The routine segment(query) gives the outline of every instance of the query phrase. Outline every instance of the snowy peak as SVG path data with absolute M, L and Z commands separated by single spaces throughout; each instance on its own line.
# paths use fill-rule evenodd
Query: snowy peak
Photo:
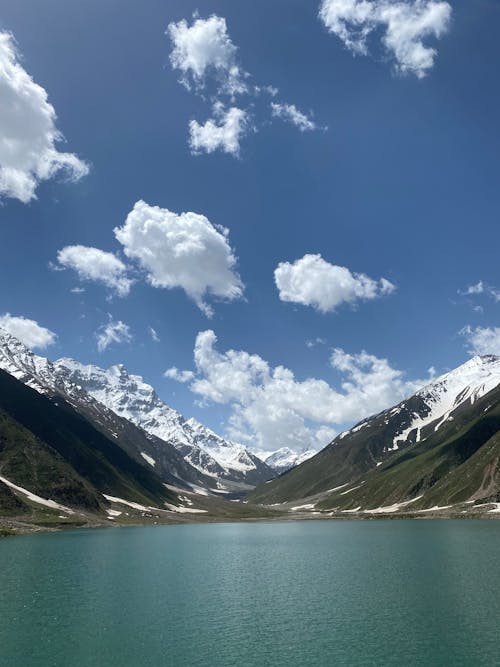
M 48 386 L 52 386 L 53 376 L 54 370 L 52 364 L 45 358 L 36 355 L 17 339 L 4 330 L 0 328 L 0 368 L 1 368 L 24 383 L 42 393 Z
M 315 455 L 317 451 L 313 449 L 304 449 L 298 452 L 287 447 L 283 447 L 268 455 L 263 459 L 265 463 L 273 469 L 277 474 L 281 474 L 305 461 Z
M 420 389 L 412 396 L 392 408 L 363 420 L 349 430 L 336 437 L 330 446 L 335 446 L 341 443 L 352 443 L 355 439 L 383 443 L 383 450 L 380 455 L 420 442 L 439 430 L 447 420 L 452 420 L 455 411 L 472 404 L 496 387 L 500 385 L 500 357 L 492 355 L 474 357 L 455 369 L 438 377 Z M 380 447 L 373 444 L 374 450 Z
M 150 385 L 145 382 L 141 376 L 130 374 L 122 364 L 105 369 L 90 365 L 84 365 L 69 359 L 61 359 L 53 363 L 57 372 L 73 383 L 82 387 L 85 391 L 119 415 L 134 423 L 150 434 L 174 444 L 194 467 L 207 474 L 218 477 L 231 477 L 234 472 L 245 474 L 256 467 L 250 458 L 249 452 L 242 446 L 229 442 L 192 418 L 187 420 L 179 413 L 164 403 Z
M 181 414 L 163 402 L 152 387 L 140 376 L 132 374 L 121 364 L 104 369 L 94 365 L 85 365 L 66 357 L 53 362 L 35 354 L 13 336 L 0 329 L 0 367 L 27 385 L 41 393 L 61 392 L 74 403 L 85 404 L 96 402 L 107 409 L 138 426 L 149 434 L 174 445 L 189 464 L 205 475 L 231 483 L 253 485 L 273 476 L 272 470 L 243 446 L 228 441 L 193 419 L 186 420 Z
M 492 355 L 486 355 L 474 357 L 454 370 L 441 376 L 424 387 L 415 394 L 415 398 L 422 402 L 421 408 L 414 412 L 409 424 L 394 436 L 392 449 L 396 449 L 407 440 L 410 434 L 415 430 L 415 442 L 419 442 L 431 431 L 437 431 L 444 422 L 450 418 L 451 413 L 462 405 L 467 404 L 471 405 L 480 398 L 500 384 L 500 357 Z M 404 402 L 395 410 L 404 410 L 409 402 Z
M 452 371 L 441 376 L 421 389 L 416 395 L 424 397 L 427 401 L 435 403 L 446 403 L 449 408 L 456 407 L 465 400 L 469 399 L 473 402 L 492 389 L 500 383 L 500 357 L 492 355 L 476 356 Z

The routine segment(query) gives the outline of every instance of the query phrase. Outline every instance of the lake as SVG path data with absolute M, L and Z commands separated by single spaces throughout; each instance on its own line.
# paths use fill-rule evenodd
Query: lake
M 278 667 L 367 666 L 500 665 L 500 521 L 397 520 L 389 521 L 336 521 L 193 525 L 85 530 L 0 539 L 0 667 L 161 667 Z

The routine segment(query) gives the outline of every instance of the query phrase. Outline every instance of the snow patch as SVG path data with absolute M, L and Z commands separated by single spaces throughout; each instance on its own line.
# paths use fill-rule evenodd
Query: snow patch
M 341 493 L 340 495 L 346 495 L 361 487 L 364 483 L 365 482 L 363 482 L 358 485 L 351 488 Z
M 141 452 L 141 456 L 145 459 L 147 463 L 151 465 L 153 468 L 156 464 L 156 462 L 152 457 L 147 454 L 143 452 Z
M 71 509 L 63 505 L 49 499 L 43 498 L 29 491 L 28 490 L 13 483 L 6 478 L 0 475 L 0 480 L 9 487 L 14 490 L 26 496 L 31 501 L 36 503 L 53 509 L 57 509 L 66 512 L 70 514 L 76 513 Z
M 424 496 L 421 495 L 413 499 L 394 504 L 389 506 L 382 506 L 374 509 L 368 510 L 364 510 L 365 513 L 370 514 L 381 514 L 397 512 L 399 510 L 406 507 L 410 504 L 415 502 Z
M 453 505 L 448 505 L 446 506 L 434 506 L 430 508 L 419 510 L 416 511 L 420 512 L 428 512 L 439 511 L 449 509 L 453 507 Z

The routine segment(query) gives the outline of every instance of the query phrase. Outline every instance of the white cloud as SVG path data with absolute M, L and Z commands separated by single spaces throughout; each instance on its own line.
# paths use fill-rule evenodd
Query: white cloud
M 446 32 L 450 24 L 452 8 L 448 2 L 433 0 L 323 0 L 320 7 L 319 16 L 329 32 L 338 36 L 350 50 L 358 54 L 368 55 L 368 46 L 367 42 L 369 35 L 375 31 L 380 31 L 382 43 L 385 49 L 395 60 L 397 70 L 403 74 L 413 73 L 419 78 L 424 77 L 433 66 L 436 53 L 435 49 L 424 45 L 424 40 L 429 37 L 439 38 Z
M 58 252 L 57 257 L 60 267 L 73 269 L 81 280 L 100 282 L 116 292 L 120 296 L 126 296 L 129 292 L 133 281 L 127 277 L 127 267 L 120 259 L 113 254 L 96 248 L 79 245 L 65 247 Z
M 480 280 L 476 283 L 468 286 L 463 292 L 459 291 L 458 293 L 466 296 L 472 296 L 485 295 L 490 297 L 496 302 L 500 302 L 500 290 Z
M 22 342 L 29 348 L 38 348 L 43 349 L 54 343 L 57 337 L 55 333 L 40 325 L 34 320 L 20 316 L 13 316 L 9 313 L 5 313 L 0 318 L 0 327 Z
M 293 104 L 276 103 L 272 102 L 271 104 L 272 116 L 283 119 L 284 120 L 290 122 L 298 128 L 301 132 L 314 130 L 318 128 L 313 120 L 301 111 Z
M 314 449 L 322 449 L 331 442 L 338 435 L 338 431 L 336 429 L 326 426 L 321 426 L 313 433 L 315 442 L 313 442 L 311 448 Z
M 245 111 L 236 107 L 231 107 L 226 111 L 217 104 L 214 110 L 215 118 L 211 118 L 201 125 L 195 120 L 191 120 L 189 125 L 190 135 L 190 146 L 193 153 L 198 154 L 202 152 L 211 153 L 219 149 L 234 156 L 238 156 L 240 151 L 240 140 L 247 130 L 248 124 L 248 116 Z
M 189 370 L 185 370 L 181 371 L 176 367 L 171 367 L 164 372 L 164 377 L 177 381 L 181 383 L 186 383 L 190 381 L 194 378 L 194 373 Z
M 460 332 L 467 340 L 469 352 L 475 355 L 486 355 L 491 354 L 500 356 L 500 327 L 479 327 L 474 328 L 466 325 Z
M 109 322 L 101 327 L 96 334 L 97 341 L 97 345 L 99 352 L 103 352 L 113 343 L 120 343 L 131 342 L 133 338 L 128 325 L 119 320 L 117 321 L 110 320 Z
M 213 15 L 207 19 L 196 18 L 190 27 L 185 19 L 175 23 L 170 23 L 166 31 L 173 44 L 170 60 L 173 68 L 181 71 L 181 82 L 188 88 L 201 89 L 205 87 L 207 75 L 212 75 L 216 78 L 220 93 L 226 93 L 232 96 L 246 92 L 247 88 L 245 81 L 247 75 L 238 65 L 236 59 L 237 50 L 229 37 L 225 18 Z
M 274 98 L 278 93 L 278 89 L 271 85 L 247 84 L 250 76 L 237 62 L 237 49 L 229 36 L 225 18 L 213 15 L 206 19 L 194 15 L 191 25 L 185 19 L 168 24 L 167 32 L 173 47 L 170 55 L 171 67 L 181 73 L 180 82 L 188 89 L 200 94 L 213 105 L 212 115 L 203 125 L 194 119 L 189 122 L 189 146 L 193 154 L 212 153 L 219 150 L 235 157 L 239 156 L 241 139 L 251 126 L 255 129 L 269 114 L 269 97 Z M 301 131 L 316 129 L 316 124 L 293 104 L 273 104 L 271 106 L 272 114 L 294 124 Z M 240 100 L 243 96 L 252 103 L 245 106 Z
M 330 361 L 332 367 L 346 376 L 341 385 L 343 392 L 343 403 L 340 407 L 347 414 L 352 416 L 357 415 L 367 416 L 382 410 L 411 395 L 423 386 L 432 376 L 433 370 L 429 369 L 430 378 L 412 380 L 406 379 L 402 371 L 392 368 L 387 359 L 379 358 L 364 351 L 356 354 L 350 354 L 339 348 L 335 348 L 332 353 Z
M 384 278 L 375 280 L 363 274 L 354 274 L 345 267 L 330 264 L 322 258 L 320 254 L 308 254 L 293 263 L 280 262 L 274 273 L 275 282 L 279 292 L 279 298 L 283 301 L 312 306 L 323 313 L 334 311 L 336 307 L 343 303 L 354 303 L 359 300 L 371 300 L 391 293 L 395 290 L 395 286 Z
M 158 343 L 159 341 L 160 343 L 160 338 L 158 334 L 154 328 L 150 326 L 148 329 L 150 335 L 153 341 Z
M 126 256 L 137 261 L 145 272 L 149 283 L 154 287 L 168 289 L 181 287 L 207 316 L 212 315 L 212 309 L 204 301 L 204 296 L 209 295 L 228 300 L 241 299 L 243 292 L 243 285 L 239 276 L 235 271 L 236 259 L 228 240 L 228 230 L 222 227 L 212 225 L 205 216 L 191 212 L 178 214 L 157 206 L 150 206 L 143 201 L 138 201 L 128 215 L 124 226 L 114 230 L 117 239 L 123 246 Z
M 323 380 L 314 378 L 298 380 L 290 370 L 282 366 L 272 367 L 258 355 L 235 350 L 220 353 L 216 348 L 216 337 L 212 329 L 198 333 L 194 350 L 196 373 L 191 381 L 190 389 L 206 401 L 230 405 L 232 410 L 227 433 L 233 440 L 244 442 L 256 449 L 271 451 L 286 446 L 299 450 L 306 446 L 325 446 L 333 435 L 335 425 L 356 421 L 390 406 L 414 392 L 424 381 L 407 381 L 402 372 L 392 368 L 388 361 L 363 352 L 357 355 L 350 355 L 339 349 L 333 352 L 331 365 L 346 377 L 339 391 Z M 168 377 L 186 382 L 191 379 L 191 371 L 185 376 L 176 369 L 170 369 Z
M 2 102 L 0 106 L 0 196 L 14 198 L 26 203 L 35 198 L 38 184 L 53 177 L 60 171 L 69 181 L 76 181 L 88 173 L 88 166 L 74 154 L 59 152 L 56 147 L 56 143 L 62 141 L 63 137 L 56 127 L 56 113 L 53 106 L 49 103 L 47 93 L 44 88 L 37 84 L 21 65 L 13 34 L 0 31 L 0 98 Z
M 324 339 L 320 337 L 316 337 L 315 339 L 307 339 L 305 343 L 307 348 L 311 349 L 319 345 L 325 345 L 326 343 L 325 339 Z
M 484 291 L 484 285 L 482 281 L 479 281 L 478 283 L 468 286 L 464 292 L 465 295 L 473 295 L 482 294 Z

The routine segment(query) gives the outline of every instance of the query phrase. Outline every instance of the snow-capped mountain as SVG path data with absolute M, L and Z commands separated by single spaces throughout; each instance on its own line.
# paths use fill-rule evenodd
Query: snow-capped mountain
M 391 434 L 389 439 L 386 435 L 385 451 L 392 451 L 423 440 L 442 426 L 448 419 L 452 419 L 451 413 L 464 405 L 471 405 L 500 384 L 500 357 L 493 355 L 485 355 L 474 357 L 455 369 L 431 381 L 410 398 L 383 412 L 363 420 L 351 429 L 340 434 L 331 444 L 338 443 L 364 429 L 371 429 L 375 426 L 379 427 L 381 420 Z
M 84 365 L 71 359 L 62 359 L 52 362 L 33 353 L 17 339 L 4 331 L 0 330 L 0 367 L 40 393 L 60 391 L 74 402 L 86 401 L 90 397 L 116 414 L 138 426 L 149 434 L 174 445 L 189 464 L 204 474 L 216 479 L 219 489 L 252 486 L 273 476 L 273 471 L 257 457 L 241 445 L 228 441 L 193 419 L 187 419 L 164 403 L 152 388 L 140 376 L 129 374 L 123 364 L 104 369 L 91 365 Z
M 365 419 L 349 430 L 340 434 L 324 449 L 292 470 L 261 487 L 251 496 L 259 501 L 278 502 L 294 498 L 301 498 L 340 487 L 383 465 L 400 450 L 406 450 L 430 439 L 439 440 L 439 434 L 445 430 L 466 411 L 470 411 L 479 400 L 500 386 L 500 357 L 491 355 L 475 357 L 453 370 L 433 380 L 412 396 L 393 407 Z
M 171 443 L 179 450 L 190 464 L 202 472 L 222 480 L 238 481 L 251 484 L 270 478 L 272 474 L 267 466 L 243 446 L 226 440 L 194 419 L 185 419 L 181 414 L 164 403 L 150 385 L 137 375 L 130 374 L 122 364 L 105 369 L 92 365 L 84 365 L 71 359 L 64 358 L 53 362 L 57 375 L 80 387 L 98 401 L 152 435 Z
M 283 447 L 268 455 L 263 457 L 264 462 L 278 474 L 280 474 L 296 466 L 310 458 L 316 454 L 317 450 L 306 448 L 298 452 L 287 447 Z
M 500 384 L 500 357 L 492 355 L 486 355 L 475 357 L 452 371 L 445 374 L 434 380 L 415 394 L 413 398 L 414 402 L 422 401 L 420 406 L 410 406 L 408 402 L 404 402 L 389 412 L 389 417 L 404 415 L 408 421 L 402 422 L 401 427 L 395 435 L 393 439 L 392 449 L 397 449 L 409 440 L 413 442 L 419 442 L 438 430 L 450 417 L 451 413 L 462 405 L 472 405 L 480 398 Z

